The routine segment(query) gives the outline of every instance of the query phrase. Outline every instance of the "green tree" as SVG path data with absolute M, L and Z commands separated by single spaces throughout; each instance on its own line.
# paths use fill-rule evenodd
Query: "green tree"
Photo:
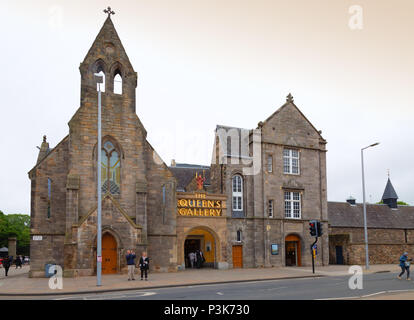
M 404 205 L 409 206 L 409 204 L 403 201 L 397 201 L 397 205 Z M 377 204 L 384 204 L 382 200 L 376 203 Z
M 17 254 L 25 255 L 29 255 L 30 251 L 30 216 L 22 214 L 13 214 L 5 215 L 0 209 L 0 247 L 8 247 L 8 238 L 14 236 L 17 240 Z

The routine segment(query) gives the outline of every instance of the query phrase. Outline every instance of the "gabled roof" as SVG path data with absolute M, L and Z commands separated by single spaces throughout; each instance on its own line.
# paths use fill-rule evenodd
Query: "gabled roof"
M 295 108 L 304 119 L 315 131 L 324 142 L 326 141 L 322 136 L 320 131 L 315 128 L 314 126 L 294 103 L 293 96 L 290 94 L 289 94 L 286 99 L 286 103 L 284 104 L 272 114 L 263 122 L 260 124 L 264 125 L 283 110 L 284 109 L 289 106 L 291 106 Z
M 414 229 L 414 206 L 399 206 L 398 209 L 391 209 L 388 205 L 376 204 L 366 204 L 367 220 L 367 227 L 372 228 L 401 229 Z M 363 228 L 364 226 L 363 213 L 363 204 L 350 205 L 349 203 L 343 202 L 328 202 L 328 219 L 330 227 L 346 227 Z
M 128 67 L 133 70 L 133 67 L 125 50 L 118 34 L 112 21 L 110 17 L 108 16 L 90 48 L 83 61 L 84 63 L 88 59 L 97 48 L 103 49 L 105 46 L 104 44 L 108 42 L 112 42 L 115 46 L 119 48 L 123 59 L 127 61 L 129 65 Z M 95 55 L 92 59 L 96 59 Z M 100 50 L 97 51 L 100 52 Z
M 382 198 L 382 200 L 391 199 L 398 199 L 398 197 L 392 184 L 389 178 L 388 179 Z

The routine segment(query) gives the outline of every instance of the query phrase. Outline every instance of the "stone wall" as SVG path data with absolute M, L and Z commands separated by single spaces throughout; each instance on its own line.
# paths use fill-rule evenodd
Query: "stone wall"
M 398 229 L 374 229 L 368 228 L 368 245 L 369 259 L 371 264 L 399 264 L 399 258 L 405 250 L 410 256 L 414 256 L 414 230 Z M 336 257 L 335 246 L 343 246 L 344 264 L 353 265 L 365 265 L 365 245 L 364 228 L 352 228 L 330 227 L 329 230 L 330 256 L 330 263 L 336 264 Z

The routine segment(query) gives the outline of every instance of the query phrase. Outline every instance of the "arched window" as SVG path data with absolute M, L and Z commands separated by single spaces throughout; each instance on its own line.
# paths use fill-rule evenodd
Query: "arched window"
M 101 187 L 102 193 L 120 194 L 120 157 L 119 152 L 115 148 L 111 141 L 106 141 L 103 145 L 101 152 Z
M 234 175 L 232 181 L 232 197 L 233 211 L 243 211 L 243 180 L 241 176 L 239 175 Z
M 237 234 L 236 241 L 238 242 L 242 242 L 242 231 L 241 230 L 237 230 Z
M 122 78 L 118 70 L 117 73 L 115 75 L 113 85 L 113 91 L 115 94 L 119 94 L 122 95 Z

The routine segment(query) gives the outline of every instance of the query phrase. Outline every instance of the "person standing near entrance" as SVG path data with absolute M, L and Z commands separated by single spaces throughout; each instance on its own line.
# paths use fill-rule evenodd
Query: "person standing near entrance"
M 135 280 L 134 276 L 135 268 L 135 261 L 134 261 L 136 257 L 135 253 L 132 250 L 132 253 L 129 249 L 127 252 L 126 258 L 128 267 L 128 281 L 133 280 Z
M 201 250 L 197 250 L 196 253 L 197 268 L 201 268 L 203 263 L 205 260 L 203 254 Z
M 194 268 L 195 263 L 196 259 L 195 254 L 194 252 L 190 252 L 189 255 L 189 257 L 191 268 Z
M 207 260 L 204 257 L 203 251 L 199 250 L 197 250 L 197 267 L 200 269 L 203 265 L 203 263 Z
M 142 255 L 139 262 L 139 266 L 141 271 L 141 280 L 143 280 L 143 277 L 145 273 L 145 278 L 146 282 L 148 279 L 147 272 L 148 274 L 149 264 L 149 259 L 146 254 L 146 252 L 142 252 Z
M 10 266 L 11 265 L 9 256 L 8 256 L 4 258 L 3 262 L 3 266 L 5 270 L 5 275 L 7 278 L 8 274 L 8 273 Z
M 406 272 L 405 271 L 407 272 L 407 280 L 411 280 L 410 277 L 410 269 L 409 271 L 410 265 L 410 261 L 412 261 L 412 259 L 408 259 L 408 254 L 406 251 L 400 258 L 400 266 L 402 271 L 397 278 L 401 280 L 402 275 Z

